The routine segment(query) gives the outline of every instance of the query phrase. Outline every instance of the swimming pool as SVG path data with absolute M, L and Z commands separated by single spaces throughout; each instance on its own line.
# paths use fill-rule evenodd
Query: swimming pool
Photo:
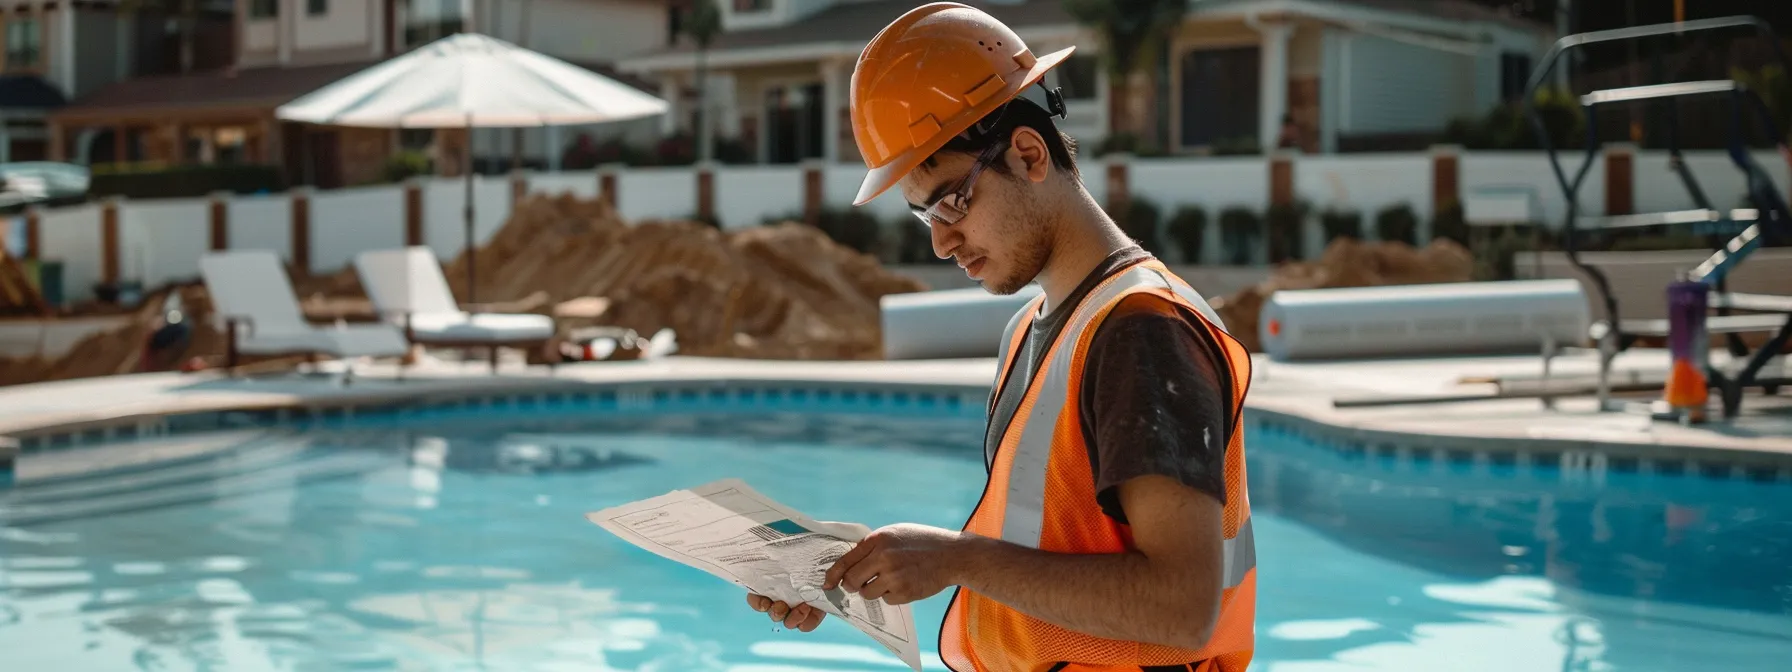
M 584 520 L 584 512 L 730 476 L 819 518 L 880 525 L 904 520 L 955 528 L 981 491 L 981 419 L 962 416 L 693 411 L 575 417 L 496 413 L 258 434 L 218 457 L 135 473 L 26 487 L 1 495 L 0 604 L 0 656 L 6 669 L 453 669 L 730 671 L 893 670 L 902 666 L 863 635 L 835 622 L 809 634 L 786 631 L 748 608 L 733 586 L 631 547 Z M 1470 670 L 1583 670 L 1778 669 L 1792 654 L 1792 484 L 1678 474 L 1582 474 L 1542 468 L 1368 456 L 1252 425 L 1250 465 L 1261 575 L 1256 670 L 1431 669 Z M 918 630 L 937 633 L 947 594 L 916 607 Z M 924 660 L 937 670 L 936 639 L 925 635 Z

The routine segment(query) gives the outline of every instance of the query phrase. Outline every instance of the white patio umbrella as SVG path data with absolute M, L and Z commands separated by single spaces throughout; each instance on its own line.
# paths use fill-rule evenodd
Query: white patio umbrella
M 463 164 L 466 180 L 465 226 L 469 303 L 474 298 L 474 213 L 471 129 L 590 124 L 634 119 L 668 112 L 667 102 L 594 72 L 490 36 L 460 32 L 358 72 L 278 107 L 276 117 L 285 120 L 327 125 L 390 128 L 466 128 L 470 131 Z

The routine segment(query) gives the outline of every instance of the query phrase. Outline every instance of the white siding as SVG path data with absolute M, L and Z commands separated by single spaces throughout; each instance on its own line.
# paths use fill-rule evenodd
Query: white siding
M 370 0 L 326 0 L 326 12 L 315 16 L 308 14 L 308 0 L 290 0 L 294 19 L 294 46 L 298 49 L 331 48 L 367 45 L 372 12 Z
M 1346 80 L 1342 91 L 1340 129 L 1344 133 L 1384 133 L 1440 130 L 1455 116 L 1472 112 L 1474 82 L 1467 77 L 1474 71 L 1471 57 L 1365 35 L 1347 35 L 1342 38 L 1341 57 Z

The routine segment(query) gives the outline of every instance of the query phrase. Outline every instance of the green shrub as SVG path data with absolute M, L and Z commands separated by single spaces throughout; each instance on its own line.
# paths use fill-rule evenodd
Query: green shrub
M 1321 223 L 1324 234 L 1324 242 L 1329 245 L 1333 241 L 1339 238 L 1351 238 L 1360 240 L 1362 236 L 1362 214 L 1355 209 L 1341 208 L 1335 209 L 1329 207 L 1320 214 Z
M 1466 221 L 1461 204 L 1453 200 L 1447 203 L 1434 214 L 1432 230 L 1432 240 L 1448 238 L 1466 247 L 1470 241 L 1470 230 Z
M 1253 260 L 1253 251 L 1261 239 L 1262 220 L 1255 210 L 1242 206 L 1233 206 L 1222 210 L 1219 219 L 1225 263 L 1233 265 L 1250 265 Z
M 1480 281 L 1509 280 L 1515 278 L 1514 255 L 1518 252 L 1554 250 L 1550 235 L 1535 223 L 1518 225 L 1478 227 L 1472 231 L 1469 247 L 1474 265 L 1472 279 Z
M 1123 212 L 1110 213 L 1124 233 L 1153 255 L 1162 256 L 1164 249 L 1163 241 L 1159 231 L 1161 220 L 1161 209 L 1155 202 L 1143 197 L 1134 196 L 1129 198 Z
M 1287 205 L 1271 205 L 1266 215 L 1266 229 L 1268 236 L 1268 262 L 1274 264 L 1303 257 L 1304 223 L 1309 207 L 1304 201 Z
M 383 175 L 386 182 L 399 182 L 417 176 L 428 175 L 433 172 L 429 157 L 422 152 L 414 150 L 407 150 L 396 153 L 388 158 L 384 166 Z
M 1404 242 L 1410 245 L 1417 245 L 1417 230 L 1418 218 L 1412 207 L 1404 202 L 1384 208 L 1377 213 L 1376 220 L 1377 238 L 1382 241 L 1391 242 Z
M 1183 263 L 1199 263 L 1202 257 L 1207 216 L 1206 210 L 1197 205 L 1184 205 L 1178 208 L 1167 224 L 1168 234 L 1180 250 Z

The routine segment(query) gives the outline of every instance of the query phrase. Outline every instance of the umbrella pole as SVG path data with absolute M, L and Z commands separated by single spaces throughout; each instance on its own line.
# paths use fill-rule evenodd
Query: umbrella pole
M 474 201 L 473 192 L 474 188 L 472 150 L 473 140 L 471 119 L 469 114 L 463 160 L 463 167 L 465 176 L 464 235 L 465 254 L 467 259 L 468 304 L 476 303 L 476 279 L 475 262 L 476 250 L 474 230 Z

